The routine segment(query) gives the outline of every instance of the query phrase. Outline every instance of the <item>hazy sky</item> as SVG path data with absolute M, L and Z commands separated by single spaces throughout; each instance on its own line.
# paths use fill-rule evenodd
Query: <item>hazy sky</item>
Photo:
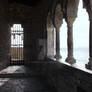
M 85 9 L 83 9 L 83 5 L 82 0 L 80 0 L 80 3 L 78 9 L 78 17 L 77 17 L 75 22 L 74 23 L 73 31 L 74 39 L 74 46 L 75 48 L 88 47 L 89 45 L 89 20 L 88 15 Z M 63 19 L 63 24 L 61 28 L 60 35 L 61 48 L 66 48 L 67 46 L 67 25 Z

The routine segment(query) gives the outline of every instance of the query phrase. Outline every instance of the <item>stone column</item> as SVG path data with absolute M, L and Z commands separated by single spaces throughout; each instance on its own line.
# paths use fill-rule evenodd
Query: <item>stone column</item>
M 49 57 L 53 57 L 54 55 L 54 28 L 50 28 L 48 29 L 47 30 L 47 56 Z
M 60 28 L 58 26 L 56 29 L 56 53 L 55 58 L 58 59 L 63 57 L 60 55 Z
M 67 18 L 67 21 L 66 19 L 68 29 L 67 34 L 68 38 L 67 36 L 67 43 L 68 53 L 68 57 L 66 58 L 66 62 L 71 63 L 69 64 L 74 64 L 76 61 L 73 56 L 73 23 L 75 19 L 76 18 Z
M 58 59 L 62 58 L 62 56 L 60 54 L 60 28 L 63 22 L 63 13 L 61 7 L 60 3 L 59 5 L 58 3 L 55 11 L 55 15 L 54 24 L 56 31 L 56 53 L 55 58 Z
M 89 37 L 89 61 L 87 65 L 86 63 L 86 68 L 89 69 L 91 69 L 92 71 L 92 21 L 90 19 L 90 24 Z
M 51 57 L 49 58 L 54 57 L 54 46 L 55 48 L 54 43 L 54 27 L 52 23 L 51 17 L 50 16 L 48 12 L 47 21 L 47 57 Z

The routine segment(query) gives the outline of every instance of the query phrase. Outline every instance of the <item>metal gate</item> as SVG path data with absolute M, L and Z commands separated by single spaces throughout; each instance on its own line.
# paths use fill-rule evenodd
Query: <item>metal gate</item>
M 22 58 L 24 58 L 23 53 L 23 49 L 24 45 L 23 41 L 24 43 L 23 38 L 24 40 L 24 34 L 23 29 L 21 25 L 22 24 L 14 24 L 12 28 L 11 29 L 11 64 L 23 64 L 24 63 L 24 59 Z

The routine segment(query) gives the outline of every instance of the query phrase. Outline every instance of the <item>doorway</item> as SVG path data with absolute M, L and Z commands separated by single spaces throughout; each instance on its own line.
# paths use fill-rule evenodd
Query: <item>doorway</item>
M 11 28 L 11 64 L 23 64 L 24 62 L 24 58 L 23 54 L 24 48 L 24 29 L 23 29 L 21 24 L 13 24 L 13 26 Z

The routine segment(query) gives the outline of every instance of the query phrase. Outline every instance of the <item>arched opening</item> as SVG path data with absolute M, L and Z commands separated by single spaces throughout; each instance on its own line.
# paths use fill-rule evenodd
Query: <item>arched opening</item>
M 64 19 L 63 20 L 63 24 L 60 29 L 60 53 L 62 56 L 62 57 L 63 60 L 64 62 L 67 57 L 67 25 Z
M 23 42 L 24 38 L 24 31 L 23 33 L 24 29 L 23 29 L 21 24 L 13 24 L 13 26 L 11 28 L 11 63 L 14 63 L 12 64 L 16 63 L 17 64 L 22 63 L 24 58 L 23 54 L 24 40 Z
M 80 0 L 79 6 L 78 9 L 78 16 L 74 24 L 74 35 L 73 33 L 74 37 L 74 57 L 77 59 L 75 60 L 79 62 L 76 63 L 85 63 L 84 65 L 88 62 L 89 54 L 89 21 L 88 12 L 87 14 L 86 9 L 83 9 L 83 4 L 82 0 Z M 81 65 L 83 64 L 79 64 Z
M 76 60 L 76 62 L 81 63 L 86 63 L 82 65 L 84 65 L 88 62 L 89 52 L 89 22 L 88 15 L 85 9 L 83 9 L 83 4 L 82 0 L 80 0 L 79 6 L 78 9 L 78 17 L 77 17 L 75 22 L 74 23 L 73 28 L 74 32 L 73 30 L 73 36 L 74 50 L 74 57 Z M 60 50 L 62 57 L 63 60 L 62 61 L 64 60 L 64 62 L 67 56 L 67 25 L 65 21 L 66 20 L 63 20 L 63 24 L 61 28 L 60 29 L 60 46 L 61 50 Z

